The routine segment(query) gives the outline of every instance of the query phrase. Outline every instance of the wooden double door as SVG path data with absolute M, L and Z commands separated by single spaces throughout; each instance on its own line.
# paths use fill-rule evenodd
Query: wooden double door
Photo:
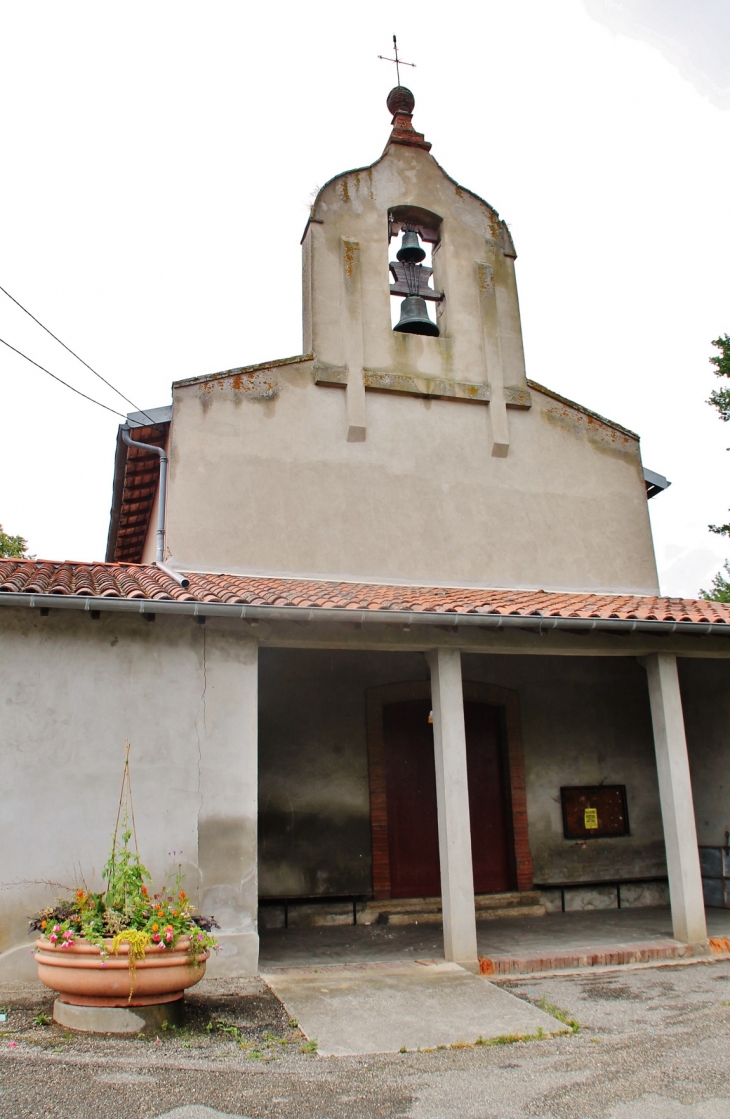
M 441 895 L 433 728 L 429 721 L 431 699 L 415 699 L 382 704 L 383 746 L 387 803 L 388 853 L 390 868 L 390 893 L 392 897 L 432 897 Z M 477 894 L 508 891 L 514 888 L 514 846 L 512 829 L 507 754 L 500 708 L 486 703 L 466 700 L 464 705 L 474 887 Z

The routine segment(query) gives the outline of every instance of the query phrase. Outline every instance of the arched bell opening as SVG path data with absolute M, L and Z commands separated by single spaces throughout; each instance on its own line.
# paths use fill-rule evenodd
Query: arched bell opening
M 436 215 L 416 207 L 400 207 L 389 212 L 389 239 L 400 238 L 395 260 L 390 262 L 391 278 L 391 321 L 394 332 L 439 337 L 439 327 L 429 313 L 428 302 L 439 303 L 443 298 L 442 293 L 436 291 L 431 285 L 433 250 L 438 247 L 441 219 Z

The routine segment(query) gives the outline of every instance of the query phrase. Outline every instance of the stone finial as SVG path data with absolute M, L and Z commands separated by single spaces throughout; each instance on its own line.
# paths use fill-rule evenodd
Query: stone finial
M 413 93 L 405 87 L 399 85 L 393 88 L 390 92 L 387 99 L 387 106 L 393 117 L 392 121 L 393 129 L 387 145 L 394 143 L 421 148 L 426 151 L 430 151 L 431 144 L 425 141 L 423 134 L 416 132 L 412 125 L 412 114 L 415 104 L 415 99 Z
M 397 113 L 412 114 L 415 104 L 415 98 L 411 91 L 406 87 L 400 86 L 396 86 L 390 92 L 387 99 L 387 107 L 394 117 Z

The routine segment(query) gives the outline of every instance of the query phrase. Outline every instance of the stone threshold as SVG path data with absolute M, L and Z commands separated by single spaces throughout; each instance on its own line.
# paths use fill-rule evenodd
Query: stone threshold
M 358 916 L 358 924 L 414 925 L 421 923 L 442 923 L 442 904 L 439 898 L 387 899 L 370 901 Z M 514 891 L 506 893 L 475 895 L 476 917 L 478 921 L 511 917 L 542 917 L 548 912 L 537 891 Z

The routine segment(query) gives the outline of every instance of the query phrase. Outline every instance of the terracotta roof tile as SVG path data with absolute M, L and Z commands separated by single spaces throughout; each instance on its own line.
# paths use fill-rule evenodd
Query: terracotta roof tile
M 542 591 L 465 589 L 347 583 L 332 581 L 192 573 L 187 591 L 155 566 L 119 563 L 101 564 L 0 559 L 0 594 L 50 594 L 60 596 L 84 596 L 155 601 L 165 600 L 320 609 L 331 607 L 356 611 L 399 611 L 527 617 L 626 620 L 724 624 L 730 626 L 730 604 L 655 596 L 546 592 Z

